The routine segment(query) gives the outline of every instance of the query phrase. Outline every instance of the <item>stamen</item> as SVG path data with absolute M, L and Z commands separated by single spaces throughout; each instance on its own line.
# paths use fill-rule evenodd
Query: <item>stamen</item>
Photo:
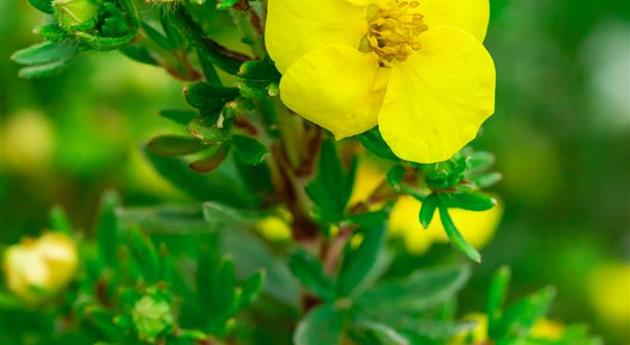
M 379 61 L 382 66 L 389 67 L 393 61 L 404 61 L 410 54 L 422 48 L 418 36 L 429 28 L 424 21 L 424 16 L 418 12 L 420 2 L 415 0 L 411 1 L 391 0 L 386 7 L 380 7 L 374 4 L 368 6 L 366 16 L 368 24 L 368 31 L 359 44 L 359 50 L 366 53 L 371 51 L 375 53 L 379 56 Z

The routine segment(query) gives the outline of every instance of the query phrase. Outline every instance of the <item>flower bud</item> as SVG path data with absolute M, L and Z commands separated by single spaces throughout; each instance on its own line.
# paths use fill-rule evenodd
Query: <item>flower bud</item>
M 83 25 L 93 20 L 95 20 L 98 13 L 98 6 L 93 0 L 54 0 L 53 5 L 59 22 L 64 28 L 69 29 L 75 26 Z
M 164 299 L 157 296 L 146 295 L 135 303 L 132 313 L 132 318 L 137 332 L 140 339 L 150 343 L 154 343 L 155 339 L 173 327 L 174 323 L 174 318 L 169 303 Z
M 36 304 L 55 294 L 68 283 L 75 273 L 78 265 L 78 257 L 76 243 L 68 236 L 58 233 L 49 232 L 36 239 L 25 239 L 21 243 L 10 246 L 4 253 L 3 268 L 9 290 L 28 303 Z

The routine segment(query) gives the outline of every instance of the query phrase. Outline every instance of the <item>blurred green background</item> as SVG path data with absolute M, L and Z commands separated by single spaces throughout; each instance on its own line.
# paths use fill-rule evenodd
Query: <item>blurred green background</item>
M 503 221 L 492 243 L 484 251 L 484 262 L 478 267 L 462 299 L 463 310 L 481 310 L 490 275 L 502 263 L 513 268 L 513 293 L 519 295 L 552 283 L 560 291 L 551 316 L 569 323 L 587 323 L 610 344 L 630 344 L 630 4 L 620 0 L 579 1 L 573 0 L 492 0 L 492 19 L 486 43 L 496 62 L 498 78 L 496 114 L 486 125 L 474 147 L 496 152 L 498 165 L 505 178 L 496 191 L 506 203 Z M 31 30 L 44 19 L 23 0 L 3 1 L 0 22 L 0 114 L 2 137 L 2 157 L 0 173 L 1 245 L 13 243 L 26 234 L 37 234 L 46 223 L 49 206 L 61 203 L 79 228 L 90 228 L 100 193 L 109 188 L 120 190 L 127 205 L 147 205 L 178 202 L 187 198 L 158 177 L 144 161 L 138 148 L 154 134 L 178 131 L 157 115 L 160 109 L 183 105 L 181 85 L 160 69 L 132 62 L 118 53 L 83 54 L 60 76 L 32 81 L 17 79 L 18 66 L 8 59 L 12 52 L 39 40 Z

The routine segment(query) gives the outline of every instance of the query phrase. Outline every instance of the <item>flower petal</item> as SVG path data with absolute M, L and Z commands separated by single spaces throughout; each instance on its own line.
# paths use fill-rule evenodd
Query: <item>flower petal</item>
M 442 161 L 448 159 L 475 137 L 478 130 L 482 124 L 494 111 L 495 83 L 495 71 L 492 59 L 480 42 L 467 32 L 449 27 L 436 27 L 422 34 L 421 39 L 422 48 L 410 56 L 406 61 L 394 65 L 382 109 L 378 119 L 381 134 L 395 154 L 406 160 L 423 163 Z
M 283 102 L 292 110 L 313 122 L 331 131 L 339 139 L 358 134 L 376 125 L 377 116 L 385 91 L 383 80 L 388 77 L 389 71 L 378 67 L 378 61 L 375 54 L 364 54 L 353 48 L 343 45 L 333 45 L 307 54 L 291 65 L 282 78 L 280 85 L 280 95 Z
M 440 26 L 450 26 L 462 29 L 471 33 L 480 41 L 484 40 L 488 25 L 490 9 L 489 8 L 489 0 L 421 0 L 420 12 L 425 16 L 425 21 L 430 28 Z
M 352 47 L 358 47 L 361 38 L 367 31 L 366 8 L 352 4 L 346 0 L 269 0 L 266 27 L 266 42 L 267 50 L 279 69 L 283 73 L 292 63 L 309 51 L 325 47 L 334 44 L 346 44 Z

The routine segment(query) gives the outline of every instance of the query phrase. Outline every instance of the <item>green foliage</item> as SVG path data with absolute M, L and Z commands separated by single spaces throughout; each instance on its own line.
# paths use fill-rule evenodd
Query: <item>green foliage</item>
M 261 163 L 264 159 L 265 154 L 268 152 L 265 146 L 256 140 L 250 137 L 241 135 L 234 135 L 232 138 L 233 145 L 236 159 L 243 163 L 247 165 L 257 165 Z
M 21 69 L 19 73 L 21 77 L 28 78 L 35 78 L 53 75 L 61 70 L 69 60 L 73 58 L 78 53 L 78 45 L 70 43 L 43 42 L 15 52 L 11 57 L 17 63 L 28 66 Z
M 147 147 L 153 152 L 162 156 L 179 156 L 198 152 L 206 147 L 203 143 L 197 140 L 187 137 L 168 135 L 154 137 L 148 144 Z
M 488 320 L 487 336 L 493 343 L 505 345 L 512 344 L 594 344 L 601 344 L 601 340 L 596 337 L 590 336 L 583 326 L 571 326 L 556 339 L 546 339 L 530 334 L 535 322 L 541 320 L 547 315 L 556 292 L 554 288 L 548 287 L 527 296 L 520 298 L 504 308 L 505 299 L 508 293 L 508 286 L 510 278 L 510 270 L 506 267 L 502 267 L 496 273 L 490 285 L 486 307 L 486 313 Z
M 315 204 L 315 211 L 317 219 L 323 222 L 337 223 L 343 219 L 346 207 L 352 192 L 357 165 L 357 161 L 353 159 L 347 173 L 342 165 L 333 142 L 331 141 L 324 141 L 321 148 L 318 165 L 318 169 L 314 179 L 305 188 L 306 192 Z
M 325 272 L 319 260 L 304 250 L 298 250 L 290 256 L 289 266 L 293 274 L 299 279 L 301 283 L 315 294 L 327 301 L 330 301 L 334 299 L 336 295 L 335 290 L 335 283 Z
M 294 344 L 299 345 L 334 344 L 340 344 L 342 338 L 343 318 L 342 311 L 338 310 L 334 305 L 328 304 L 324 304 L 312 310 L 298 325 L 294 337 Z
M 238 90 L 234 88 L 219 87 L 211 85 L 207 83 L 200 82 L 190 85 L 189 87 L 185 92 L 187 101 L 192 107 L 210 112 L 218 112 L 223 108 L 226 102 L 234 100 L 239 94 Z
M 384 244 L 385 234 L 385 228 L 384 223 L 386 214 L 379 214 L 382 216 L 381 221 L 374 224 L 365 224 L 362 233 L 365 237 L 356 250 L 347 250 L 338 278 L 338 292 L 340 296 L 346 296 L 351 294 L 361 287 L 361 284 L 369 277 L 369 273 L 376 265 L 378 256 L 381 251 Z
M 26 78 L 49 77 L 64 69 L 79 52 L 117 50 L 133 60 L 161 68 L 183 82 L 186 108 L 165 109 L 159 114 L 180 129 L 176 134 L 162 134 L 150 140 L 144 150 L 145 159 L 164 180 L 191 197 L 168 201 L 182 204 L 163 206 L 165 196 L 123 191 L 126 200 L 145 203 L 162 202 L 156 207 L 124 208 L 117 193 L 109 192 L 102 196 L 94 228 L 79 236 L 59 207 L 50 212 L 51 229 L 77 237 L 81 266 L 73 281 L 38 310 L 4 291 L 0 296 L 0 307 L 15 316 L 15 322 L 0 316 L 0 324 L 29 324 L 0 340 L 38 344 L 285 344 L 311 345 L 352 343 L 372 345 L 449 344 L 475 330 L 476 324 L 458 318 L 467 310 L 458 310 L 459 296 L 473 270 L 447 254 L 442 257 L 426 256 L 412 263 L 387 237 L 389 212 L 400 196 L 409 195 L 420 201 L 418 232 L 431 225 L 437 212 L 452 246 L 478 263 L 482 255 L 466 241 L 451 218 L 452 210 L 486 211 L 498 204 L 485 190 L 500 181 L 501 174 L 491 171 L 495 155 L 467 148 L 447 161 L 421 165 L 398 159 L 383 139 L 377 127 L 338 143 L 313 124 L 296 117 L 278 101 L 280 73 L 264 48 L 264 1 L 216 0 L 141 3 L 127 0 L 30 1 L 33 6 L 48 15 L 48 22 L 36 30 L 45 42 L 15 52 L 11 58 L 23 67 L 18 74 Z M 549 287 L 506 305 L 510 275 L 508 268 L 502 268 L 491 283 L 485 311 L 488 317 L 487 339 L 494 344 L 599 344 L 583 327 L 571 326 L 557 339 L 535 338 L 532 327 L 547 314 L 556 291 Z M 385 181 L 365 199 L 351 204 L 359 162 L 356 148 L 359 143 L 388 170 Z M 279 229 L 290 232 L 289 239 L 273 240 Z M 240 53 L 249 47 L 251 55 Z
M 391 150 L 382 137 L 377 127 L 375 127 L 359 135 L 358 138 L 364 147 L 373 154 L 381 158 L 397 161 L 399 160 Z

